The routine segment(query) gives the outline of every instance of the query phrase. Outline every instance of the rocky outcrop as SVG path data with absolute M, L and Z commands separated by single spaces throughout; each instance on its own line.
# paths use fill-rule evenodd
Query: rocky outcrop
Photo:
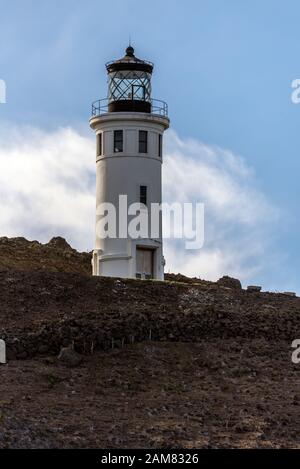
M 29 241 L 24 238 L 10 238 L 2 237 L 0 240 L 0 269 L 13 269 L 25 271 L 43 270 L 51 272 L 74 272 L 87 275 L 91 275 L 91 253 L 80 253 L 71 247 L 64 238 L 58 237 L 53 238 L 46 244 L 42 244 L 37 241 Z
M 217 283 L 220 285 L 225 287 L 239 290 L 243 288 L 242 287 L 240 280 L 226 276 L 224 276 L 218 280 Z
M 74 252 L 75 251 L 64 238 L 60 237 L 54 237 L 45 245 L 49 248 L 53 248 L 55 250 L 72 251 Z

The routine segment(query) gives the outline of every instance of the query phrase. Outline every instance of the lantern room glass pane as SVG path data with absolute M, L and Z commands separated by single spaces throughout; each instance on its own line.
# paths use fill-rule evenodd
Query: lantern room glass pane
M 144 101 L 151 102 L 151 74 L 146 72 L 138 71 L 117 71 L 109 74 L 108 92 L 108 96 L 109 102 L 117 101 L 122 100 L 133 100 Z

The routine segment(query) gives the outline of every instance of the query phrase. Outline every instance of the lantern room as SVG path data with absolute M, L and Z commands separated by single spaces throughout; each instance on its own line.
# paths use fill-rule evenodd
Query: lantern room
M 140 112 L 151 113 L 151 80 L 153 68 L 153 64 L 135 57 L 133 47 L 128 46 L 124 57 L 118 60 L 106 64 L 108 76 L 108 112 Z

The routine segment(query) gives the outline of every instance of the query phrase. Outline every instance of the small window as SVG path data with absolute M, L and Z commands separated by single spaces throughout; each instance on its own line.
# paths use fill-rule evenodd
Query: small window
M 147 153 L 148 149 L 148 132 L 146 131 L 139 131 L 139 153 Z
M 147 186 L 140 186 L 140 203 L 146 206 L 147 204 Z
M 115 130 L 114 133 L 114 153 L 124 152 L 123 151 L 123 130 Z
M 162 157 L 162 134 L 159 134 L 158 149 L 158 156 L 161 157 Z
M 101 156 L 102 154 L 102 133 L 98 134 L 97 135 L 97 156 Z

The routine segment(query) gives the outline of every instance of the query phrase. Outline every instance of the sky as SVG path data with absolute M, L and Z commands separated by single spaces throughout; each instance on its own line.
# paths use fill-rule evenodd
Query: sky
M 300 231 L 299 202 L 300 138 L 299 132 L 300 106 L 291 101 L 291 82 L 300 77 L 300 62 L 298 57 L 300 4 L 295 0 L 271 0 L 242 2 L 238 0 L 190 0 L 184 2 L 149 0 L 74 1 L 64 0 L 0 0 L 0 80 L 5 80 L 7 89 L 6 104 L 0 104 L 0 236 L 24 236 L 46 242 L 54 235 L 63 235 L 79 250 L 93 249 L 95 190 L 95 144 L 93 134 L 88 125 L 92 101 L 106 96 L 105 62 L 121 57 L 130 37 L 137 56 L 155 62 L 152 97 L 168 101 L 171 126 L 164 141 L 164 201 L 198 201 L 206 204 L 205 245 L 200 251 L 188 252 L 178 243 L 164 243 L 168 270 L 215 280 L 226 273 L 240 278 L 244 284 L 257 284 L 268 290 L 300 292 L 298 273 L 300 266 L 298 243 Z

